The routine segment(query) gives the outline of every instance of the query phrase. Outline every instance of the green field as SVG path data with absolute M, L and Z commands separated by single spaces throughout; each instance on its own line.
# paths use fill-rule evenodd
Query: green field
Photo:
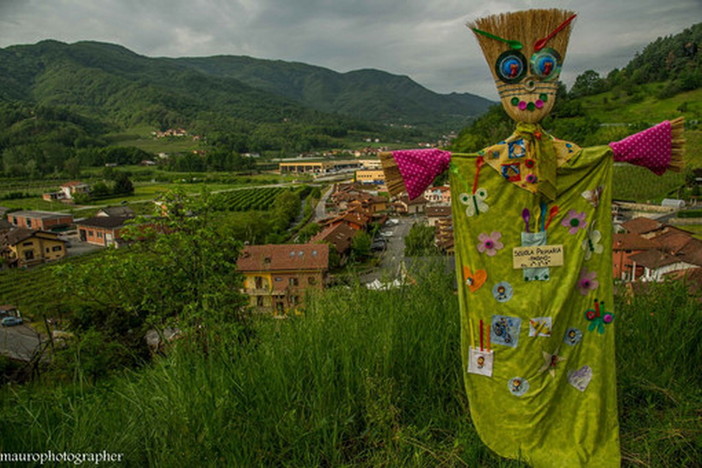
M 386 292 L 368 291 L 360 285 L 334 289 L 314 298 L 303 317 L 286 320 L 257 320 L 252 338 L 246 343 L 222 330 L 211 330 L 204 347 L 190 339 L 179 340 L 178 348 L 143 369 L 121 373 L 94 386 L 78 375 L 73 384 L 45 388 L 39 384 L 15 388 L 0 401 L 3 423 L 0 428 L 0 452 L 93 452 L 102 450 L 123 453 L 128 466 L 218 466 L 519 467 L 526 465 L 498 458 L 481 442 L 472 425 L 463 388 L 459 338 L 458 306 L 451 278 L 432 270 L 414 273 L 418 284 Z M 702 377 L 699 371 L 702 361 L 702 322 L 697 301 L 679 284 L 654 285 L 652 295 L 617 299 L 617 369 L 623 465 L 642 467 L 692 467 L 702 458 Z

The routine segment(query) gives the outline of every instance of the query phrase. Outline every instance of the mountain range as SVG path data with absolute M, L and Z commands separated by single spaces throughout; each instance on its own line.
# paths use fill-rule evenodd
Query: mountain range
M 439 94 L 426 89 L 409 78 L 377 70 L 360 70 L 342 73 L 311 65 L 238 56 L 221 56 L 194 58 L 150 58 L 135 53 L 119 45 L 86 41 L 69 44 L 47 39 L 34 45 L 18 45 L 0 49 L 0 100 L 28 102 L 34 105 L 65 106 L 76 112 L 117 122 L 126 126 L 144 123 L 166 126 L 175 121 L 189 121 L 205 113 L 214 113 L 252 122 L 272 122 L 291 119 L 309 122 L 325 121 L 327 113 L 363 121 L 458 128 L 482 113 L 493 103 L 486 99 L 466 93 Z

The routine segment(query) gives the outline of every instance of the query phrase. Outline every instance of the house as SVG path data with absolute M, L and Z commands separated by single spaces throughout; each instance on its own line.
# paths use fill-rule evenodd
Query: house
M 121 240 L 120 234 L 126 226 L 129 220 L 133 219 L 133 217 L 118 216 L 95 216 L 95 217 L 84 219 L 76 222 L 76 227 L 79 234 L 80 240 L 94 245 L 107 246 L 118 244 Z
M 447 218 L 451 218 L 451 206 L 427 206 L 425 210 L 425 214 L 427 218 L 427 224 L 430 226 L 435 226 L 438 220 Z
M 131 218 L 135 217 L 135 212 L 130 207 L 126 206 L 116 206 L 112 207 L 108 206 L 109 207 L 102 208 L 97 211 L 96 216 L 101 217 L 122 217 Z
M 39 231 L 23 228 L 17 228 L 0 235 L 0 255 L 9 267 L 27 267 L 50 261 L 58 260 L 66 256 L 66 242 L 58 238 L 58 234 L 51 232 Z
M 73 199 L 74 194 L 88 194 L 90 191 L 90 185 L 82 182 L 76 181 L 70 181 L 60 186 L 60 191 L 64 193 L 66 199 Z
M 73 224 L 73 217 L 71 214 L 40 211 L 18 211 L 7 214 L 7 220 L 16 227 L 21 227 L 34 230 L 40 230 L 47 231 L 65 228 Z
M 392 205 L 396 212 L 403 214 L 415 214 L 424 212 L 427 201 L 424 196 L 420 196 L 410 201 L 407 195 L 403 195 Z
M 688 270 L 702 268 L 702 241 L 693 237 L 692 233 L 674 226 L 667 225 L 647 218 L 636 218 L 621 225 L 631 232 L 624 234 L 615 234 L 613 248 L 615 278 L 620 278 L 626 281 L 660 281 L 669 276 L 678 276 Z
M 637 266 L 631 259 L 632 256 L 651 250 L 657 249 L 658 245 L 652 241 L 643 237 L 639 234 L 635 233 L 619 233 L 613 235 L 613 278 L 628 281 L 634 281 L 643 274 L 643 268 L 641 265 Z
M 309 289 L 322 290 L 326 283 L 329 264 L 329 246 L 325 244 L 309 244 L 261 245 L 245 246 L 237 262 L 237 268 L 245 276 L 243 292 L 250 297 L 250 306 L 261 311 L 273 311 L 275 315 L 281 315 L 298 308 L 302 305 L 305 291 Z
M 450 255 L 454 253 L 454 236 L 452 218 L 448 217 L 449 218 L 442 218 L 436 221 L 435 228 L 435 243 L 441 250 Z
M 330 225 L 325 228 L 316 235 L 310 239 L 310 243 L 327 243 L 334 247 L 337 252 L 342 255 L 348 252 L 351 247 L 353 238 L 358 232 L 358 230 L 354 229 L 345 223 L 339 223 L 334 225 Z
M 450 205 L 451 201 L 451 196 L 450 187 L 446 186 L 429 187 L 423 194 L 428 203 L 446 205 Z

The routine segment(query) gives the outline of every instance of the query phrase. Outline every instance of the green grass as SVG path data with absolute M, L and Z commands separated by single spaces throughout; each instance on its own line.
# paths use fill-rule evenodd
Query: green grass
M 477 467 L 524 466 L 495 457 L 480 441 L 468 418 L 459 350 L 459 315 L 451 278 L 433 271 L 416 274 L 418 285 L 386 292 L 373 292 L 358 286 L 336 289 L 314 299 L 303 317 L 282 321 L 258 320 L 255 340 L 244 346 L 223 333 L 212 333 L 205 352 L 186 338 L 166 357 L 141 370 L 126 372 L 92 387 L 79 380 L 75 384 L 48 389 L 35 385 L 16 389 L 0 401 L 4 424 L 0 425 L 0 452 L 72 451 L 85 452 L 104 450 L 124 453 L 129 466 L 464 466 Z M 700 411 L 702 406 L 701 345 L 702 320 L 698 305 L 679 284 L 657 286 L 652 296 L 618 301 L 617 354 L 622 449 L 624 466 L 669 467 L 692 466 L 702 458 Z

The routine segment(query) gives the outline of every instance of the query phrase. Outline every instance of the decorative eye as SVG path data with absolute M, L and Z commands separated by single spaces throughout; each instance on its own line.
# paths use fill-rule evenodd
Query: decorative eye
M 522 53 L 512 50 L 508 50 L 499 56 L 495 64 L 495 70 L 497 75 L 500 80 L 506 83 L 515 83 L 520 81 L 526 73 L 526 60 Z
M 561 64 L 561 58 L 557 51 L 549 48 L 545 48 L 533 54 L 531 57 L 530 65 L 532 74 L 546 80 L 553 79 L 559 75 Z
M 461 193 L 459 196 L 460 202 L 467 205 L 470 202 L 471 198 L 467 193 Z

